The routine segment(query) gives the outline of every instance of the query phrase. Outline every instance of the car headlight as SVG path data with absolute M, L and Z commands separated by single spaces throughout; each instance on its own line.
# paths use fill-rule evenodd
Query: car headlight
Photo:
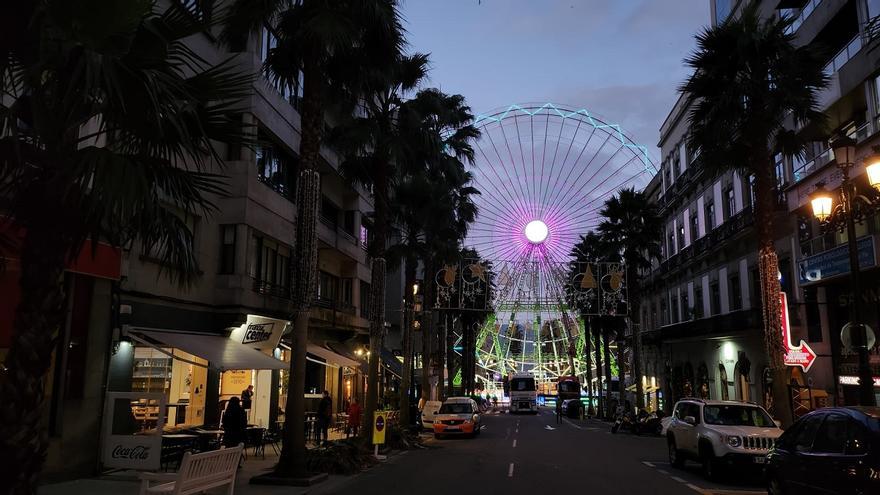
M 727 437 L 726 438 L 726 443 L 731 447 L 737 448 L 742 446 L 742 441 L 741 437 L 737 436 L 729 436 Z

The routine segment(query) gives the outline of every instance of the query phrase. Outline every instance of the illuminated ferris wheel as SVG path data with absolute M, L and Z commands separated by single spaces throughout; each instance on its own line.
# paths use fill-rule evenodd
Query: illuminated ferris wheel
M 539 379 L 549 380 L 566 375 L 582 375 L 585 363 L 579 354 L 584 345 L 583 327 L 567 305 L 567 289 L 573 284 L 597 301 L 612 304 L 626 296 L 621 283 L 622 268 L 606 265 L 587 267 L 572 281 L 571 253 L 580 236 L 596 228 L 600 221 L 600 211 L 608 198 L 623 188 L 643 189 L 657 172 L 646 148 L 633 142 L 618 125 L 608 123 L 588 111 L 546 103 L 515 105 L 476 117 L 475 124 L 482 132 L 475 146 L 474 182 L 482 194 L 476 198 L 479 214 L 466 239 L 465 246 L 477 250 L 481 258 L 490 262 L 494 285 L 490 303 L 495 312 L 487 320 L 475 342 L 479 366 L 488 374 L 502 375 L 514 371 L 535 373 Z

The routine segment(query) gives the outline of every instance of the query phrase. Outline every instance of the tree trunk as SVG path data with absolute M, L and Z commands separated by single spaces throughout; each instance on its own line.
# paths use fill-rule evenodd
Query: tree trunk
M 630 302 L 629 308 L 632 333 L 632 357 L 633 361 L 632 370 L 632 374 L 636 387 L 636 406 L 639 411 L 645 407 L 644 392 L 642 381 L 643 371 L 642 373 L 641 358 L 642 351 L 641 346 L 641 317 L 640 308 L 641 296 L 638 273 L 633 262 L 627 265 L 627 284 Z
M 592 330 L 591 319 L 587 316 L 581 316 L 586 319 L 584 320 L 585 344 L 584 353 L 586 373 L 586 387 L 588 402 L 587 415 L 592 417 L 595 413 L 593 405 L 593 390 L 592 379 L 593 375 L 592 370 L 592 344 L 591 346 L 592 336 L 591 334 Z
M 30 225 L 22 244 L 20 285 L 21 299 L 15 311 L 12 343 L 4 362 L 5 372 L 0 373 L 0 449 L 0 478 L 5 486 L 4 493 L 36 493 L 38 477 L 45 458 L 48 441 L 43 422 L 44 380 L 50 367 L 56 336 L 62 324 L 65 295 L 63 287 L 63 274 L 68 246 L 56 226 L 47 221 L 46 225 Z
M 385 255 L 388 230 L 388 203 L 389 181 L 387 165 L 383 160 L 386 154 L 380 150 L 376 150 L 375 156 L 379 157 L 374 164 L 374 198 L 375 219 L 373 245 L 371 249 L 372 257 L 370 302 L 371 306 L 370 321 L 370 349 L 368 379 L 368 392 L 364 410 L 363 427 L 363 437 L 368 438 L 372 430 L 373 413 L 377 410 L 379 385 L 379 372 L 385 317 L 385 277 L 386 266 Z
M 597 416 L 605 418 L 605 397 L 603 393 L 603 360 L 600 334 L 601 336 L 601 331 L 598 325 L 594 325 L 594 328 L 591 329 L 595 342 L 594 346 L 596 359 L 597 383 L 596 391 L 598 396 L 597 403 Z M 592 323 L 597 322 L 593 318 Z
M 455 396 L 454 381 L 457 366 L 455 365 L 454 346 L 454 331 L 456 318 L 447 316 L 446 321 L 446 341 L 447 371 L 448 376 L 447 381 L 447 397 Z
M 437 317 L 437 324 L 436 329 L 438 361 L 437 366 L 438 372 L 437 399 L 442 401 L 446 396 L 446 391 L 445 376 L 447 368 L 447 361 L 446 351 L 447 347 L 446 342 L 447 323 L 448 317 L 447 312 L 443 311 L 442 313 L 438 312 Z
M 620 405 L 625 406 L 626 402 L 626 387 L 625 378 L 626 374 L 625 370 L 626 366 L 625 349 L 626 345 L 625 328 L 625 324 L 623 328 L 619 328 L 617 332 L 617 353 L 618 375 L 619 403 Z M 629 412 L 625 407 L 624 411 Z
M 612 394 L 611 387 L 612 382 L 611 377 L 611 362 L 609 347 L 609 339 L 610 333 L 604 327 L 602 330 L 602 348 L 604 360 L 605 372 L 605 409 L 606 418 L 613 418 L 611 394 Z
M 422 397 L 424 400 L 435 399 L 431 391 L 430 379 L 432 367 L 431 364 L 433 331 L 435 327 L 433 322 L 434 316 L 433 306 L 434 304 L 433 296 L 434 292 L 433 283 L 433 263 L 426 259 L 423 260 L 424 272 L 424 278 L 423 317 L 421 322 L 422 356 L 422 370 L 421 379 Z
M 772 389 L 772 403 L 768 405 L 775 417 L 781 421 L 786 428 L 793 422 L 788 385 L 789 384 L 788 371 L 783 362 L 784 349 L 781 337 L 780 324 L 780 285 L 778 277 L 778 260 L 775 248 L 773 222 L 776 201 L 775 192 L 774 167 L 767 153 L 760 155 L 761 166 L 755 176 L 756 212 L 755 224 L 757 228 L 759 248 L 758 255 L 758 268 L 760 281 L 763 322 L 763 335 L 769 366 L 773 378 Z
M 412 379 L 411 372 L 413 357 L 413 312 L 414 296 L 412 288 L 415 284 L 416 270 L 416 260 L 408 257 L 405 261 L 404 316 L 404 325 L 402 329 L 403 337 L 403 351 L 404 355 L 403 368 L 403 376 L 401 381 L 400 402 L 400 418 L 401 426 L 409 426 L 411 423 L 410 412 L 411 402 L 410 389 L 412 385 Z
M 296 200 L 297 215 L 295 244 L 297 256 L 296 263 L 291 263 L 291 268 L 296 267 L 293 295 L 293 345 L 291 351 L 288 391 L 285 412 L 286 418 L 282 451 L 275 471 L 277 475 L 299 477 L 307 475 L 305 459 L 306 452 L 305 437 L 305 373 L 310 309 L 314 298 L 317 267 L 317 214 L 320 198 L 320 176 L 316 170 L 323 134 L 324 121 L 322 95 L 324 82 L 321 68 L 311 60 L 304 64 L 303 107 L 301 116 L 302 130 L 300 146 L 300 171 Z

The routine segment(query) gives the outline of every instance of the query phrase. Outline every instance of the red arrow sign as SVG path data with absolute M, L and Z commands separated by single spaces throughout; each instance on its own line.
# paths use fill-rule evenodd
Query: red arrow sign
M 792 344 L 786 293 L 780 291 L 781 303 L 781 321 L 783 344 L 785 350 L 785 354 L 783 358 L 784 364 L 788 366 L 800 366 L 805 373 L 809 370 L 816 358 L 815 352 L 802 339 L 797 347 Z

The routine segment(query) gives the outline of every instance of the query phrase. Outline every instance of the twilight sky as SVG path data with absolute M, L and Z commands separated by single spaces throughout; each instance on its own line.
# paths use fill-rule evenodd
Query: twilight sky
M 694 49 L 693 35 L 711 20 L 708 0 L 405 0 L 403 10 L 412 51 L 430 52 L 432 64 L 429 85 L 439 87 L 446 92 L 463 94 L 476 114 L 517 103 L 549 101 L 579 108 L 584 107 L 611 123 L 620 123 L 637 143 L 647 146 L 654 158 L 660 157 L 657 147 L 660 125 L 677 98 L 677 88 L 687 75 L 681 60 Z

